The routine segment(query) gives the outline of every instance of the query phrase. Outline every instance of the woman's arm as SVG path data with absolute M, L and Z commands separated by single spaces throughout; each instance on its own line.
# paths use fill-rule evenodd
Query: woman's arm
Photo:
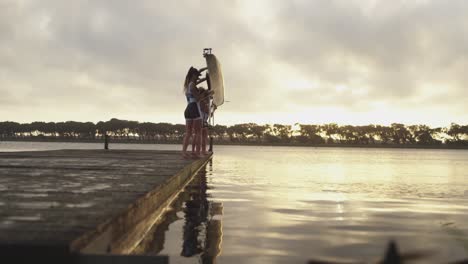
M 191 84 L 191 90 L 192 94 L 198 102 L 199 101 L 200 101 L 202 96 L 202 92 L 197 88 L 199 87 L 196 87 L 195 83 L 191 83 L 190 86 Z
M 203 101 L 201 100 L 205 100 L 207 99 L 214 94 L 214 91 L 210 90 L 211 91 L 204 91 L 204 92 L 200 94 L 200 99 L 197 100 Z
M 193 82 L 189 84 L 190 89 L 193 95 L 197 100 L 198 101 L 200 101 L 212 95 L 215 92 L 212 90 L 200 90 Z
M 203 79 L 198 79 L 196 83 L 197 85 L 207 80 L 205 79 L 207 78 L 201 78 Z

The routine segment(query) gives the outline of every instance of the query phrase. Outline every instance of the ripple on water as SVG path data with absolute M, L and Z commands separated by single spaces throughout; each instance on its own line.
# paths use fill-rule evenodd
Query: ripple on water
M 272 211 L 277 213 L 289 215 L 308 215 L 310 212 L 310 210 L 305 210 L 289 208 L 281 208 L 277 209 L 273 209 Z
M 78 182 L 70 182 L 62 185 L 64 186 L 62 187 L 69 188 L 75 188 L 81 186 L 82 184 Z
M 216 201 L 223 202 L 250 202 L 253 200 L 241 198 L 219 198 L 215 200 L 218 200 Z
M 2 220 L 0 223 L 0 227 L 4 228 L 8 228 L 14 225 L 14 221 L 10 220 Z

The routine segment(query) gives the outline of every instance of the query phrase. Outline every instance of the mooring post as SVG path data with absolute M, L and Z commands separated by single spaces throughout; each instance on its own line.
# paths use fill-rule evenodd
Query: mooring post
M 108 147 L 109 143 L 109 137 L 107 133 L 105 135 L 104 149 L 107 150 L 109 149 L 109 145 Z
M 213 137 L 210 137 L 210 139 L 209 152 L 213 152 Z

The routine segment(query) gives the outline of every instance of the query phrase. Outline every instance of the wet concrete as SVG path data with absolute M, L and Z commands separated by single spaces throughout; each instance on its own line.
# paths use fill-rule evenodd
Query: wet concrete
M 55 247 L 73 252 L 98 253 L 129 253 L 150 226 L 172 197 L 176 195 L 186 183 L 211 157 L 194 160 L 183 159 L 179 152 L 167 151 L 125 150 L 59 150 L 53 151 L 0 153 L 0 244 L 5 245 L 42 246 Z

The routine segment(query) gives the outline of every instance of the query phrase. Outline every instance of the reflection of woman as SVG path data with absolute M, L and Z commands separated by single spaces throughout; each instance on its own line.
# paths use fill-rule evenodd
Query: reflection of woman
M 202 170 L 198 175 L 196 175 L 189 187 L 190 197 L 185 203 L 184 214 L 185 212 L 185 223 L 183 229 L 183 243 L 181 255 L 187 257 L 199 254 L 203 251 L 203 246 L 199 237 L 202 230 L 203 223 L 207 223 L 208 211 L 208 203 L 206 189 L 206 171 Z
M 222 233 L 222 221 L 211 218 L 206 225 L 206 234 L 204 251 L 201 256 L 202 260 L 202 263 L 215 263 L 216 257 L 221 253 Z M 211 202 L 210 214 L 212 217 L 216 215 L 222 215 L 223 207 L 222 203 Z
M 184 86 L 184 91 L 187 101 L 187 105 L 184 114 L 186 121 L 186 132 L 184 136 L 182 153 L 184 157 L 188 157 L 187 152 L 187 148 L 190 140 L 193 136 L 193 141 L 195 148 L 192 154 L 197 158 L 200 157 L 201 133 L 202 121 L 202 117 L 199 103 L 201 94 L 196 85 L 206 80 L 204 79 L 199 80 L 200 72 L 195 67 L 191 67 L 188 72 L 185 79 Z
M 171 229 L 171 225 L 180 220 L 179 212 L 183 211 L 184 215 L 184 223 L 183 227 L 181 256 L 188 257 L 199 257 L 201 263 L 205 264 L 210 263 L 216 263 L 216 257 L 221 253 L 222 235 L 222 224 L 223 204 L 209 200 L 210 194 L 206 192 L 211 188 L 208 184 L 206 167 L 203 167 L 200 171 L 172 203 L 169 210 L 164 214 L 161 222 L 152 228 L 150 235 L 143 240 L 133 252 L 137 254 L 149 254 L 153 255 L 162 254 L 167 254 L 164 250 L 165 245 L 167 249 L 166 237 L 172 238 Z
M 185 215 L 185 221 L 183 229 L 183 242 L 181 255 L 188 257 L 200 254 L 201 263 L 215 263 L 215 259 L 219 254 L 221 250 L 222 230 L 221 220 L 211 219 L 216 215 L 222 214 L 222 203 L 213 203 L 208 200 L 209 195 L 207 192 L 208 188 L 207 183 L 206 169 L 204 167 L 196 176 L 187 188 L 190 193 L 190 199 L 186 200 L 184 209 Z

